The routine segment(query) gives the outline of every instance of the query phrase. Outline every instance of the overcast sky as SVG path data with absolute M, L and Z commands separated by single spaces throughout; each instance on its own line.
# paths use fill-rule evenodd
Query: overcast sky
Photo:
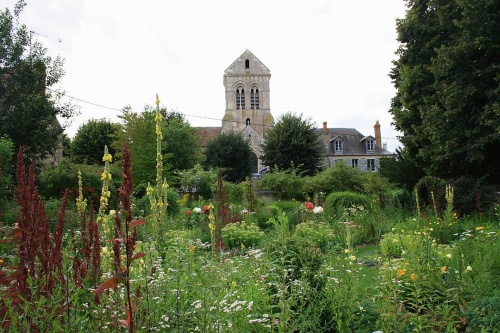
M 329 127 L 357 128 L 364 135 L 373 135 L 373 126 L 376 120 L 380 121 L 383 140 L 392 152 L 399 145 L 388 109 L 395 90 L 388 75 L 398 46 L 396 39 L 396 18 L 403 18 L 405 13 L 404 0 L 256 0 L 250 1 L 206 0 L 63 0 L 27 0 L 27 5 L 21 15 L 21 21 L 34 32 L 33 37 L 45 45 L 50 55 L 64 57 L 66 74 L 61 83 L 68 96 L 111 108 L 103 108 L 76 100 L 72 101 L 81 107 L 81 113 L 65 131 L 70 137 L 74 136 L 79 126 L 89 120 L 105 118 L 118 122 L 119 110 L 128 104 L 139 113 L 146 104 L 153 105 L 158 92 L 162 106 L 184 113 L 192 126 L 220 126 L 225 110 L 225 97 L 222 77 L 225 69 L 247 49 L 260 59 L 271 71 L 270 92 L 272 113 L 275 119 L 289 111 L 309 117 L 320 127 L 325 120 Z M 16 0 L 2 0 L 0 7 L 13 9 Z

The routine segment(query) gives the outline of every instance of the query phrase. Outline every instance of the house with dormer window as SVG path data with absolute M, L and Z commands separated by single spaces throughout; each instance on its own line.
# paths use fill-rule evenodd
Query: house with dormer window
M 318 130 L 318 136 L 323 147 L 326 166 L 332 166 L 341 163 L 360 170 L 370 172 L 377 172 L 380 166 L 380 159 L 386 157 L 394 157 L 393 153 L 387 151 L 385 144 L 382 144 L 381 139 L 380 125 L 378 121 L 374 125 L 374 136 L 365 136 L 355 129 L 351 128 L 328 128 L 327 122 L 323 122 L 323 128 Z

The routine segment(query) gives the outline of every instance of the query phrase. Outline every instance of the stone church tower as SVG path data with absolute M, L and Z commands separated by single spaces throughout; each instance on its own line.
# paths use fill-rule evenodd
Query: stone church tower
M 262 154 L 260 146 L 264 141 L 264 137 L 266 130 L 275 123 L 270 110 L 270 92 L 269 83 L 271 75 L 269 69 L 255 56 L 248 49 L 239 57 L 224 71 L 223 82 L 225 89 L 226 109 L 222 124 L 223 131 L 232 131 L 240 133 L 249 140 L 256 159 L 253 172 L 256 172 L 263 167 L 260 158 Z

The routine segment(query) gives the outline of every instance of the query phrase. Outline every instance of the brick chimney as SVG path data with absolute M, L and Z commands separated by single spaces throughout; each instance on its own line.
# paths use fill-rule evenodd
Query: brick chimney
M 378 120 L 377 120 L 374 126 L 375 142 L 378 147 L 382 147 L 381 136 L 380 125 Z
M 325 122 L 327 121 L 323 122 L 323 134 L 325 134 L 325 136 L 328 132 L 327 126 L 327 122 Z

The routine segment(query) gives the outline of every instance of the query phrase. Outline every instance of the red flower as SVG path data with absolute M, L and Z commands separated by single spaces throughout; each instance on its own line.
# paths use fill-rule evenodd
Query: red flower
M 186 210 L 185 213 L 187 216 L 191 215 L 191 211 L 190 210 Z
M 204 214 L 208 214 L 210 210 L 210 206 L 209 205 L 205 205 L 203 209 L 204 213 Z
M 312 202 L 306 202 L 305 204 L 305 208 L 308 210 L 312 210 L 314 207 L 314 203 Z

